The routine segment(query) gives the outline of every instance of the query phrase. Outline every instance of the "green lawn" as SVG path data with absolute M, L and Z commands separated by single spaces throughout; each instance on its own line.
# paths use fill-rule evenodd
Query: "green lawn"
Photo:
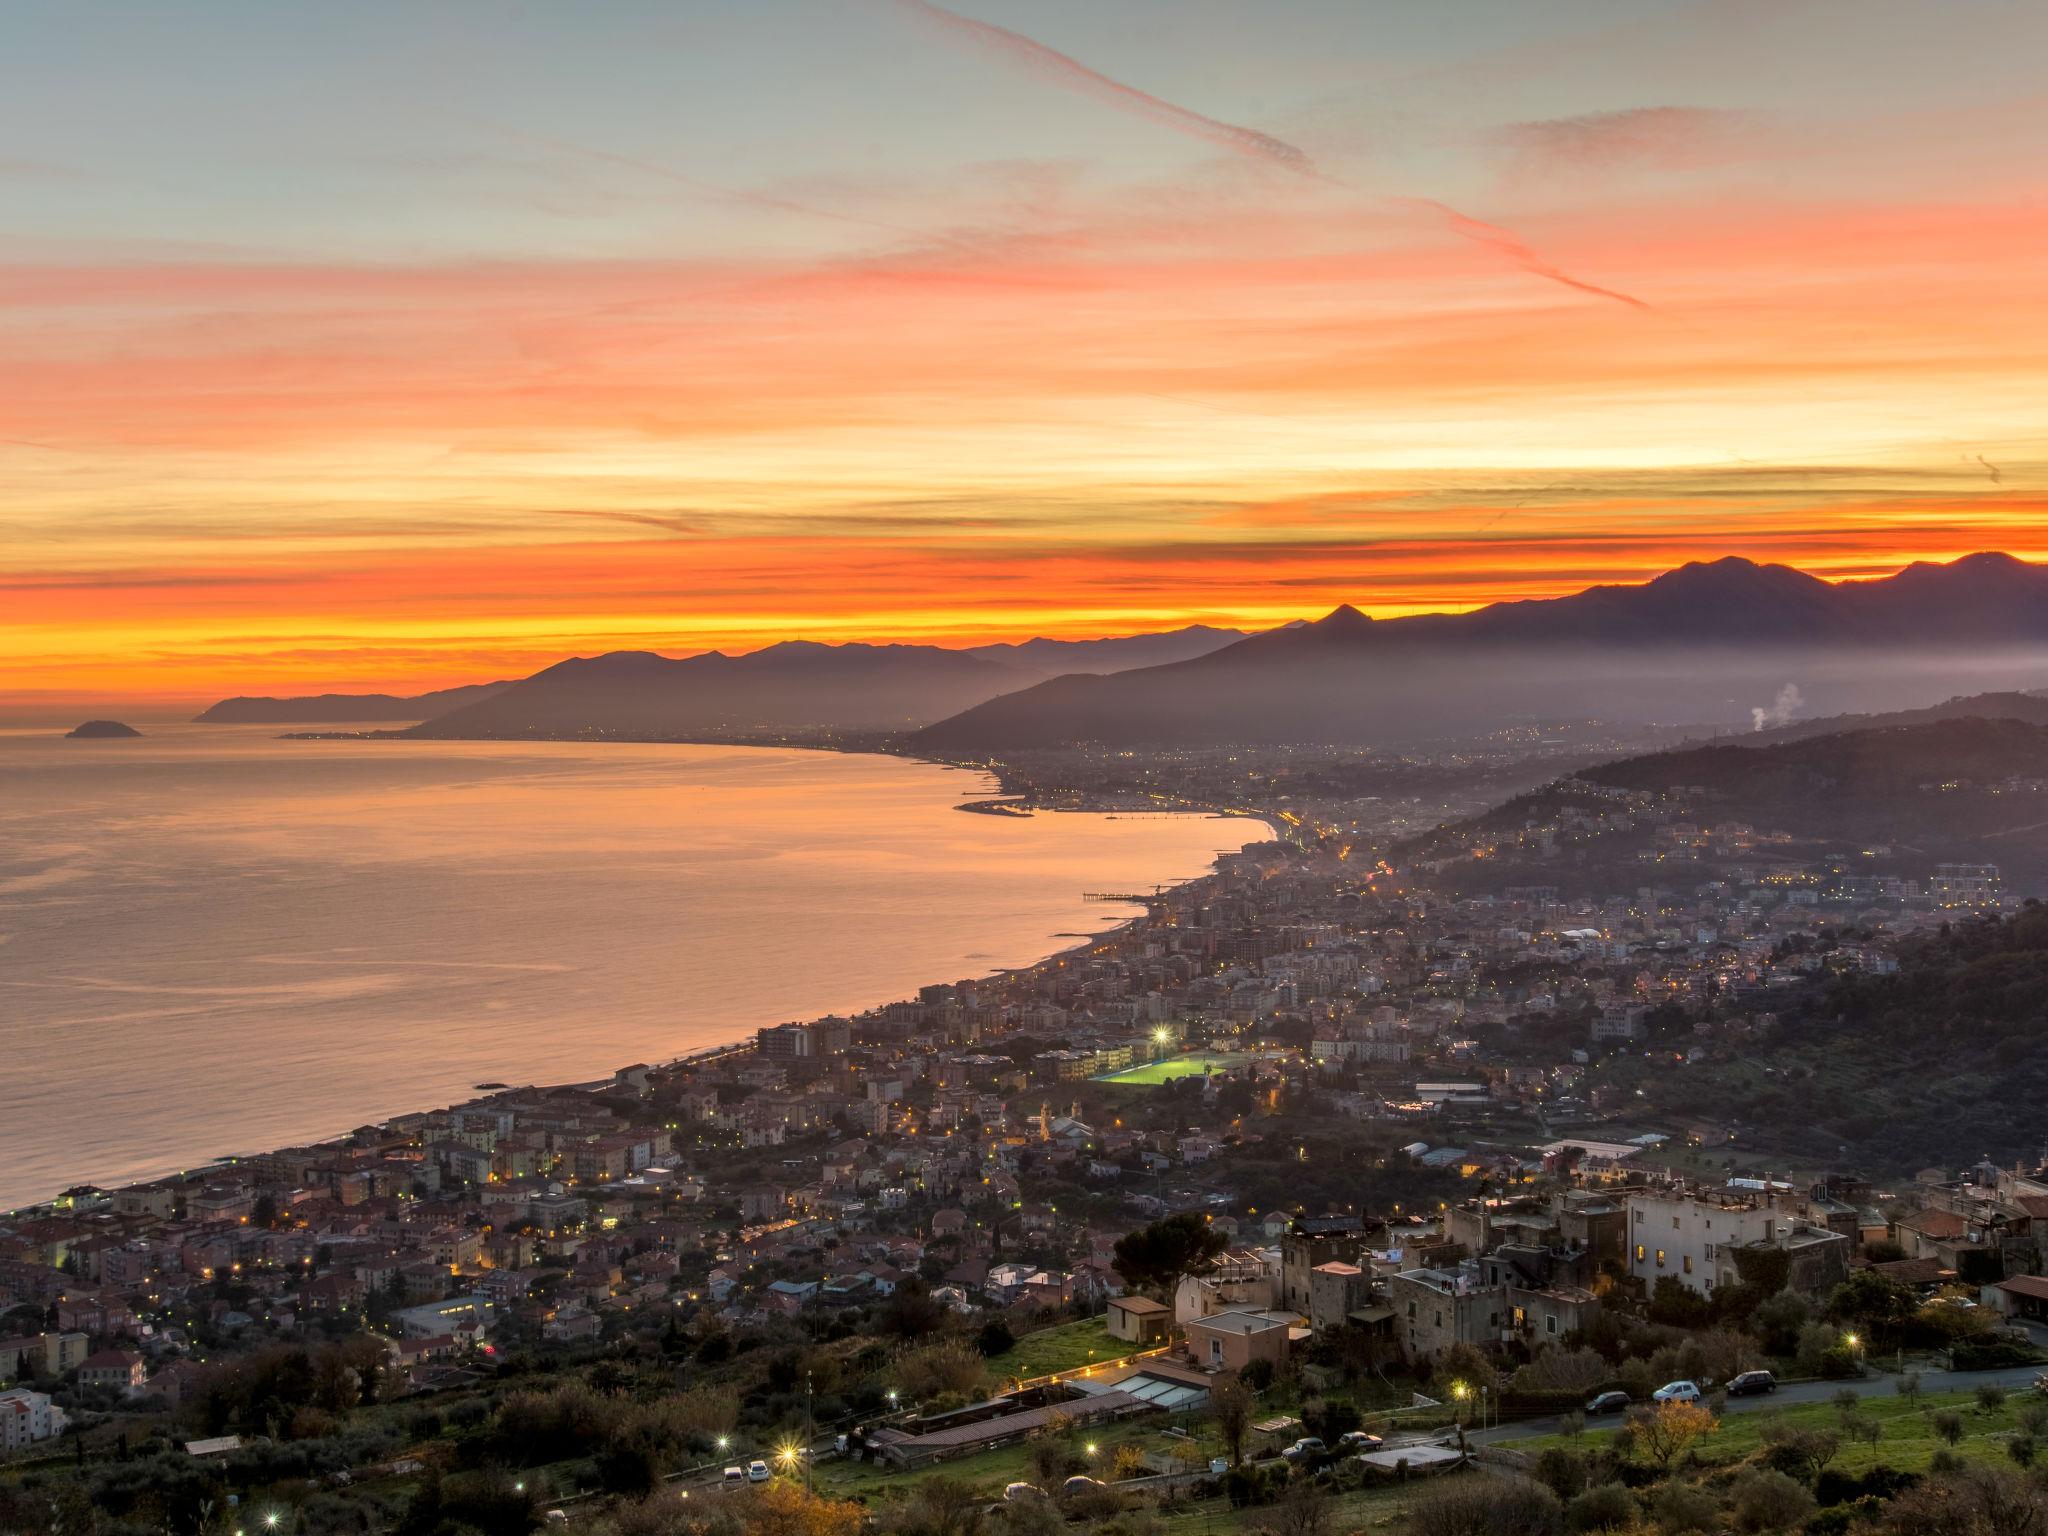
M 1022 1336 L 1009 1351 L 988 1359 L 990 1373 L 1003 1381 L 1033 1378 L 1120 1359 L 1138 1351 L 1137 1346 L 1110 1336 L 1105 1319 L 1098 1317 L 1042 1329 Z
M 1987 1413 L 1979 1409 L 1973 1392 L 1924 1395 L 1917 1403 L 1891 1395 L 1862 1397 L 1859 1412 L 1879 1422 L 1882 1435 L 1875 1444 L 1844 1438 L 1830 1469 L 1856 1475 L 1879 1465 L 1923 1473 L 1944 1441 L 1934 1432 L 1932 1414 L 1945 1410 L 1959 1412 L 1964 1436 L 1954 1449 L 1964 1459 L 2009 1465 L 2006 1446 L 2016 1427 L 2015 1411 L 2025 1394 L 2013 1393 L 1999 1410 Z M 1832 1403 L 1823 1402 L 1738 1413 L 1724 1418 L 1715 1433 L 1694 1445 L 1693 1453 L 1702 1464 L 1733 1464 L 1755 1454 L 1761 1448 L 1763 1427 L 1773 1414 L 1808 1429 L 1834 1429 L 1840 1416 Z M 1548 1436 L 1508 1442 L 1508 1448 L 1533 1454 L 1547 1447 L 1574 1444 L 1567 1436 Z M 1602 1444 L 1613 1432 L 1589 1432 L 1575 1439 L 1579 1449 Z
M 927 1477 L 945 1477 L 963 1481 L 977 1492 L 996 1498 L 1010 1481 L 1039 1481 L 1033 1465 L 1034 1442 L 1025 1441 L 962 1457 L 942 1461 L 911 1471 L 893 1471 L 862 1463 L 830 1460 L 816 1467 L 817 1490 L 838 1497 L 864 1496 L 871 1504 L 900 1498 Z M 1176 1446 L 1188 1446 L 1191 1442 L 1163 1434 L 1159 1425 L 1107 1424 L 1074 1431 L 1069 1435 L 1078 1454 L 1091 1444 L 1097 1449 L 1088 1469 L 1093 1475 L 1105 1476 L 1118 1448 L 1128 1444 L 1147 1452 L 1170 1454 Z M 1198 1434 L 1192 1444 L 1203 1459 L 1220 1452 Z
M 1164 1058 L 1101 1077 L 1097 1081 L 1122 1084 L 1154 1085 L 1189 1076 L 1201 1075 L 1212 1068 L 1223 1070 L 1241 1065 L 1251 1058 L 1243 1054 L 1198 1052 Z

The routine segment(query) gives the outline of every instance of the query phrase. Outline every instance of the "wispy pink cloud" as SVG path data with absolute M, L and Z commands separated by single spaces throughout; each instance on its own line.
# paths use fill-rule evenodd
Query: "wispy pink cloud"
M 998 55 L 1060 85 L 1253 159 L 1270 163 L 1309 178 L 1320 176 L 1309 156 L 1297 146 L 1261 131 L 1217 120 L 1107 76 L 1040 42 L 1004 27 L 966 17 L 925 0 L 898 0 L 899 7 L 949 36 Z
M 1219 145 L 1249 159 L 1274 165 L 1304 178 L 1336 187 L 1344 184 L 1320 171 L 1304 150 L 1270 134 L 1211 118 L 1105 75 L 1060 52 L 1010 29 L 959 15 L 927 0 L 896 0 L 900 7 L 951 37 L 1015 63 L 1061 87 L 1084 94 L 1196 138 Z M 1648 312 L 1652 306 L 1628 294 L 1574 277 L 1530 248 L 1518 235 L 1497 225 L 1469 216 L 1435 199 L 1402 197 L 1381 200 L 1436 211 L 1458 235 L 1500 253 L 1531 274 L 1566 287 Z

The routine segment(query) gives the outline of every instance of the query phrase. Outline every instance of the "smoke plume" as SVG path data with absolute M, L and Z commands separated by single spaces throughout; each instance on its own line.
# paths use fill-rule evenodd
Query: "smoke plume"
M 1796 683 L 1787 683 L 1779 691 L 1771 707 L 1751 707 L 1753 731 L 1760 732 L 1770 727 L 1790 724 L 1805 703 L 1802 692 Z

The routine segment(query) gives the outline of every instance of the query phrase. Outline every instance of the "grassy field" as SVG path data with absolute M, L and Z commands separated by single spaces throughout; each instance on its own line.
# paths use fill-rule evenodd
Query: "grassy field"
M 1947 1444 L 1935 1432 L 1932 1415 L 1945 1410 L 1959 1413 L 1963 1434 L 1954 1452 L 1969 1460 L 2009 1465 L 2006 1445 L 2017 1427 L 2015 1411 L 2025 1397 L 2015 1392 L 2001 1408 L 1987 1413 L 1979 1408 L 1973 1393 L 1928 1394 L 1916 1403 L 1893 1395 L 1861 1398 L 1860 1413 L 1878 1422 L 1882 1434 L 1875 1444 L 1844 1437 L 1830 1469 L 1853 1475 L 1881 1465 L 1924 1473 L 1935 1452 Z M 1728 1465 L 1753 1456 L 1761 1447 L 1764 1426 L 1774 1415 L 1807 1429 L 1836 1429 L 1841 1419 L 1833 1403 L 1805 1403 L 1778 1410 L 1760 1410 L 1727 1416 L 1715 1433 L 1694 1444 L 1693 1453 L 1703 1464 Z M 1573 1445 L 1585 1450 L 1605 1442 L 1612 1430 L 1575 1437 L 1550 1436 L 1512 1442 L 1512 1449 L 1534 1454 L 1549 1446 Z
M 1022 1336 L 1010 1350 L 987 1361 L 990 1371 L 1000 1379 L 1027 1379 L 1067 1371 L 1122 1358 L 1137 1351 L 1137 1346 L 1111 1337 L 1104 1318 L 1093 1318 L 1042 1329 Z
M 1200 1075 L 1212 1068 L 1223 1070 L 1241 1065 L 1251 1058 L 1242 1054 L 1197 1052 L 1167 1058 L 1133 1067 L 1098 1079 L 1103 1082 L 1138 1085 L 1156 1085 L 1184 1077 Z
M 1026 1441 L 908 1471 L 891 1471 L 856 1462 L 824 1462 L 816 1468 L 817 1491 L 837 1497 L 862 1497 L 872 1504 L 901 1498 L 929 1476 L 956 1479 L 993 1499 L 1010 1481 L 1039 1481 L 1033 1462 L 1035 1443 Z M 1192 1441 L 1164 1434 L 1159 1425 L 1124 1424 L 1105 1424 L 1070 1433 L 1077 1454 L 1093 1444 L 1096 1454 L 1087 1458 L 1090 1475 L 1106 1477 L 1118 1449 L 1128 1444 L 1152 1454 L 1171 1455 L 1175 1449 L 1191 1447 L 1205 1460 L 1220 1449 L 1198 1434 Z

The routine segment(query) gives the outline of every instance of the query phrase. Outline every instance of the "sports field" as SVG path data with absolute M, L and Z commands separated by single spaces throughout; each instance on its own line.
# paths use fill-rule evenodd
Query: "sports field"
M 1169 1057 L 1103 1076 L 1099 1081 L 1130 1084 L 1157 1084 L 1192 1075 L 1200 1075 L 1212 1069 L 1222 1070 L 1242 1065 L 1252 1058 L 1245 1054 L 1196 1052 Z

